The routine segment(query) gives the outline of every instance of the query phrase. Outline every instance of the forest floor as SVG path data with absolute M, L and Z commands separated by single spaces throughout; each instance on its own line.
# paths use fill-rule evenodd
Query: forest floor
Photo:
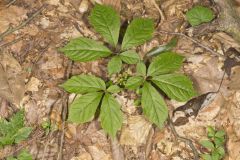
M 95 39 L 100 39 L 88 22 L 88 16 L 96 0 L 18 0 L 8 5 L 9 1 L 0 0 L 0 33 L 6 31 L 10 26 L 15 27 L 28 19 L 37 13 L 32 19 L 21 28 L 3 37 L 0 41 L 0 85 L 0 117 L 7 118 L 21 107 L 25 109 L 26 124 L 35 128 L 30 137 L 25 141 L 13 146 L 8 146 L 0 150 L 0 159 L 4 159 L 9 155 L 17 154 L 20 149 L 25 148 L 38 160 L 54 160 L 58 159 L 71 160 L 120 160 L 123 155 L 125 160 L 192 160 L 194 156 L 192 149 L 188 144 L 175 135 L 172 128 L 167 124 L 160 130 L 145 119 L 140 113 L 129 93 L 122 93 L 117 97 L 122 106 L 124 114 L 124 123 L 115 140 L 111 140 L 102 130 L 98 120 L 94 120 L 88 123 L 78 125 L 68 122 L 62 123 L 62 115 L 65 104 L 73 98 L 73 94 L 67 95 L 58 85 L 66 81 L 66 72 L 69 72 L 69 64 L 72 62 L 57 50 L 64 45 L 71 39 L 78 37 L 87 37 Z M 182 112 L 177 112 L 172 116 L 173 109 L 185 104 L 170 100 L 166 100 L 169 107 L 170 116 L 174 123 L 174 127 L 179 136 L 185 137 L 191 141 L 198 152 L 202 152 L 202 148 L 199 142 L 207 136 L 206 127 L 211 126 L 226 131 L 226 142 L 225 146 L 226 152 L 225 160 L 240 160 L 240 66 L 238 61 L 240 56 L 240 45 L 230 36 L 223 32 L 214 32 L 203 35 L 192 35 L 192 28 L 187 22 L 185 16 L 186 11 L 196 4 L 200 4 L 209 7 L 217 14 L 217 6 L 207 0 L 172 0 L 124 0 L 120 3 L 115 3 L 114 7 L 120 11 L 122 22 L 129 21 L 136 17 L 148 17 L 154 19 L 157 26 L 155 30 L 156 34 L 152 40 L 137 48 L 138 53 L 143 57 L 153 47 L 168 43 L 174 37 L 173 32 L 183 33 L 178 35 L 178 42 L 174 51 L 186 57 L 183 68 L 184 72 L 194 81 L 194 85 L 199 95 L 211 92 L 217 92 L 209 99 L 197 100 L 195 105 L 204 107 L 197 107 L 195 116 L 186 117 Z M 71 76 L 83 73 L 91 73 L 100 77 L 107 77 L 106 60 L 99 60 L 94 62 L 80 63 L 74 62 L 70 69 Z M 51 121 L 51 129 L 48 134 L 41 126 L 46 121 Z M 2 79 L 7 76 L 7 81 Z M 105 3 L 112 2 L 105 0 Z

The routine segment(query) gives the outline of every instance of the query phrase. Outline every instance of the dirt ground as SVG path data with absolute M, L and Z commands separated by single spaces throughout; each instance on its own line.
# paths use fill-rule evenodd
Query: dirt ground
M 64 107 L 73 100 L 74 94 L 67 95 L 58 85 L 66 81 L 66 73 L 70 70 L 71 75 L 76 75 L 82 73 L 90 73 L 105 78 L 107 74 L 106 64 L 108 60 L 100 60 L 92 62 L 82 63 L 75 62 L 69 67 L 72 62 L 57 50 L 73 38 L 80 37 L 87 37 L 101 41 L 100 35 L 95 32 L 88 22 L 88 17 L 92 8 L 96 2 L 111 4 L 120 12 L 122 23 L 130 21 L 136 17 L 148 17 L 154 19 L 156 26 L 155 36 L 152 40 L 137 48 L 138 53 L 143 56 L 151 49 L 156 46 L 168 43 L 173 36 L 173 32 L 183 33 L 187 36 L 178 35 L 178 44 L 173 50 L 185 56 L 186 60 L 182 69 L 194 82 L 195 87 L 199 95 L 211 92 L 216 92 L 203 108 L 197 110 L 197 116 L 184 117 L 183 112 L 178 112 L 172 116 L 173 109 L 185 104 L 171 100 L 167 100 L 171 117 L 174 123 L 176 131 L 179 135 L 187 138 L 192 142 L 199 153 L 203 151 L 199 141 L 207 137 L 206 126 L 213 126 L 219 129 L 224 129 L 227 135 L 225 160 L 240 160 L 240 62 L 240 44 L 227 34 L 223 32 L 213 32 L 203 35 L 195 35 L 192 28 L 187 22 L 185 16 L 186 11 L 196 4 L 200 4 L 211 8 L 217 16 L 217 5 L 208 0 L 124 0 L 120 1 L 102 0 L 17 0 L 10 4 L 8 0 L 0 0 L 0 33 L 6 31 L 10 26 L 15 27 L 33 16 L 31 20 L 21 28 L 0 39 L 0 117 L 7 118 L 19 108 L 24 107 L 27 125 L 32 126 L 34 130 L 29 139 L 15 146 L 10 146 L 0 149 L 0 159 L 16 153 L 23 148 L 27 148 L 36 160 L 55 160 L 59 159 L 70 160 L 119 160 L 123 159 L 130 160 L 192 160 L 194 155 L 189 145 L 175 136 L 167 123 L 164 128 L 160 129 L 153 125 L 144 118 L 134 104 L 134 100 L 131 96 L 131 93 L 123 92 L 116 97 L 122 105 L 122 110 L 124 114 L 124 125 L 114 141 L 104 133 L 97 119 L 85 124 L 79 125 L 67 122 L 63 123 L 62 119 Z M 48 135 L 42 128 L 41 124 L 50 120 L 53 127 Z M 217 92 L 224 74 L 224 78 L 220 90 Z

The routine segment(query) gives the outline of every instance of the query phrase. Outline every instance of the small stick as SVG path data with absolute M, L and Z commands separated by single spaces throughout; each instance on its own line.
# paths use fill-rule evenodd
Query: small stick
M 21 36 L 20 38 L 18 38 L 10 42 L 0 45 L 0 48 L 5 48 L 14 44 L 23 39 L 22 38 Z
M 57 157 L 57 160 L 60 160 L 64 158 L 62 158 L 63 154 L 63 150 L 64 138 L 66 121 L 68 109 L 68 93 L 64 93 L 63 97 L 62 98 L 63 102 L 61 103 L 63 103 L 62 108 L 63 106 L 62 113 L 62 123 L 63 121 L 62 127 L 62 131 L 60 145 L 60 150 Z M 66 76 L 64 76 L 68 79 L 70 77 L 73 63 L 73 61 L 69 61 L 68 66 L 66 72 Z
M 176 130 L 171 119 L 169 117 L 168 121 L 170 128 L 172 131 L 175 137 L 180 140 L 184 142 L 192 149 L 194 156 L 194 160 L 199 160 L 199 154 L 197 150 L 193 144 L 192 140 L 186 138 L 179 135 Z
M 161 23 L 162 25 L 162 22 L 166 20 L 166 18 L 163 12 L 157 4 L 155 0 L 151 0 L 154 6 L 158 11 L 160 16 L 160 20 L 158 24 L 157 25 L 158 27 Z
M 33 19 L 38 15 L 45 9 L 46 5 L 44 5 L 40 7 L 37 12 L 36 12 L 29 18 L 25 21 L 20 24 L 14 28 L 11 26 L 4 32 L 1 34 L 0 35 L 0 40 L 1 40 L 6 36 L 24 27 L 25 26 Z
M 45 145 L 44 149 L 41 160 L 45 160 L 45 155 L 46 153 L 50 142 L 49 141 L 50 141 L 49 139 L 48 141 L 46 145 Z M 50 139 L 52 138 L 53 132 L 52 130 L 49 135 L 49 138 Z
M 162 34 L 167 34 L 181 36 L 191 41 L 201 47 L 210 52 L 214 55 L 220 57 L 225 58 L 225 56 L 220 54 L 207 46 L 204 45 L 198 41 L 182 33 L 176 32 L 170 32 L 161 30 L 160 32 L 159 30 L 157 34 L 161 33 Z
M 9 7 L 17 1 L 18 0 L 13 0 L 7 4 L 7 9 Z

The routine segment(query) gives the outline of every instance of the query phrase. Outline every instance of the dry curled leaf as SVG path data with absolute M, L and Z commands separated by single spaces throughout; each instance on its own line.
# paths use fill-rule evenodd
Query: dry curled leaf
M 184 112 L 187 117 L 189 117 L 193 115 L 196 117 L 198 114 L 199 110 L 203 108 L 213 101 L 216 96 L 217 93 L 213 92 L 209 92 L 194 98 L 190 100 L 184 105 L 177 108 L 173 111 L 173 116 L 175 112 L 180 111 Z

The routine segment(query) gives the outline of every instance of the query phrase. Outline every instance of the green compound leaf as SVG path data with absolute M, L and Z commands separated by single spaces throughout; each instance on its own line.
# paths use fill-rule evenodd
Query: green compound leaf
M 221 156 L 218 152 L 217 150 L 214 150 L 211 155 L 212 160 L 221 160 Z
M 117 93 L 121 91 L 121 88 L 117 85 L 114 85 L 110 86 L 107 90 L 108 92 L 113 93 Z
M 211 141 L 207 140 L 203 140 L 199 142 L 201 143 L 200 144 L 204 147 L 211 150 L 215 150 L 213 149 L 215 148 L 213 143 Z
M 219 148 L 218 146 L 217 151 L 222 158 L 225 154 L 225 150 L 223 146 L 220 147 Z
M 124 86 L 128 89 L 134 90 L 141 86 L 142 85 L 144 81 L 144 78 L 141 76 L 133 76 L 135 77 L 130 77 L 127 81 L 126 85 Z
M 120 54 L 120 56 L 121 60 L 128 64 L 135 64 L 140 61 L 140 58 L 138 54 L 134 51 L 128 50 L 130 51 L 126 51 Z
M 15 158 L 11 156 L 12 157 L 8 157 L 7 160 L 17 160 L 17 158 Z
M 81 93 L 79 94 L 85 93 L 94 92 L 102 90 L 105 90 L 106 88 L 105 82 L 101 79 L 92 75 L 79 75 L 77 76 L 73 76 L 60 86 L 64 88 L 67 91 L 71 93 Z
M 187 101 L 197 94 L 196 93 L 193 87 L 192 82 L 187 76 L 179 74 L 165 74 L 167 75 L 162 75 L 156 76 L 152 78 L 152 82 L 156 84 L 160 89 L 166 93 L 169 98 L 174 99 L 178 101 L 183 101 L 181 102 Z
M 225 141 L 224 137 L 221 138 L 215 137 L 214 140 L 215 145 L 218 147 L 224 145 Z
M 143 62 L 139 62 L 138 64 L 137 62 L 136 71 L 137 75 L 139 75 L 145 77 L 146 75 L 146 69 L 147 71 L 146 66 Z
M 24 140 L 28 137 L 32 130 L 32 128 L 28 127 L 24 127 L 24 111 L 22 110 L 18 112 L 11 117 L 10 121 L 8 121 L 4 119 L 0 119 L 0 147 L 4 147 L 6 145 L 10 145 L 14 143 L 18 143 L 23 140 Z
M 224 130 L 221 130 L 217 131 L 215 135 L 216 137 L 224 139 L 225 133 L 225 131 Z
M 143 87 L 142 90 L 142 95 L 141 102 L 143 110 L 144 115 L 153 123 L 157 125 L 160 128 L 162 128 L 168 116 L 168 110 L 166 105 L 163 99 L 156 89 L 149 83 L 147 82 L 145 82 Z
M 122 50 L 125 50 L 130 48 L 136 46 L 140 45 L 146 42 L 146 41 L 151 39 L 153 34 L 154 28 L 154 24 L 152 20 L 150 19 L 136 18 L 138 19 L 134 19 L 129 25 L 124 36 L 122 44 Z
M 90 121 L 91 119 L 94 115 L 96 111 L 97 107 L 98 107 L 102 97 L 103 93 L 97 92 L 92 92 L 94 93 L 90 93 L 83 95 L 75 100 L 74 101 L 70 106 L 69 111 L 69 116 L 68 120 L 75 123 L 84 123 Z
M 23 127 L 24 127 L 24 111 L 22 110 L 18 112 L 11 117 L 10 121 L 5 120 L 0 118 L 0 135 L 4 136 L 9 135 L 14 135 L 17 131 L 19 129 Z
M 60 49 L 60 51 L 64 52 L 65 55 L 72 60 L 76 61 L 85 62 L 100 59 L 98 58 L 106 57 L 110 55 L 111 55 L 111 51 L 106 47 L 102 45 L 102 44 L 91 39 L 81 37 L 81 38 L 74 39 L 69 42 L 66 46 Z
M 25 150 L 21 151 L 21 152 L 17 157 L 18 160 L 32 160 L 33 159 L 31 154 L 26 150 Z
M 207 127 L 208 137 L 211 138 L 215 136 L 215 131 L 216 133 L 215 129 L 211 126 L 209 126 Z
M 212 160 L 211 155 L 207 154 L 202 154 L 201 157 L 203 160 Z
M 108 93 L 106 93 L 102 101 L 101 109 L 100 114 L 101 125 L 102 127 L 105 131 L 107 133 L 113 138 L 114 138 L 118 130 L 121 128 L 123 120 L 123 115 L 120 109 L 121 106 L 120 105 L 114 98 L 113 96 Z
M 15 135 L 14 134 L 15 143 L 18 143 L 22 141 L 27 139 L 31 133 L 32 132 L 32 128 L 30 127 L 24 127 L 20 129 L 19 129 Z
M 119 73 L 121 71 L 122 67 L 122 61 L 120 57 L 118 56 L 114 56 L 108 63 L 108 67 L 107 65 L 109 75 L 111 75 L 115 73 Z
M 193 26 L 197 26 L 198 25 L 206 22 L 210 22 L 214 18 L 214 14 L 212 10 L 206 7 L 200 6 L 195 6 L 186 13 L 187 19 L 189 23 Z
M 8 157 L 7 160 L 32 160 L 33 159 L 31 154 L 26 150 L 25 149 L 21 151 L 17 157 L 18 158 L 14 158 L 13 156 Z
M 184 59 L 184 57 L 175 53 L 171 52 L 165 52 L 167 53 L 163 53 L 158 56 L 154 58 L 153 62 L 149 66 L 147 75 L 150 76 L 156 76 L 158 75 L 170 73 L 175 71 L 179 69 L 180 69 L 181 66 Z
M 101 34 L 107 42 L 109 42 L 111 45 L 116 46 L 118 42 L 119 33 L 120 29 L 120 17 L 116 11 L 111 7 L 110 6 L 98 5 L 97 3 L 93 9 L 89 18 L 91 24 L 97 32 Z

